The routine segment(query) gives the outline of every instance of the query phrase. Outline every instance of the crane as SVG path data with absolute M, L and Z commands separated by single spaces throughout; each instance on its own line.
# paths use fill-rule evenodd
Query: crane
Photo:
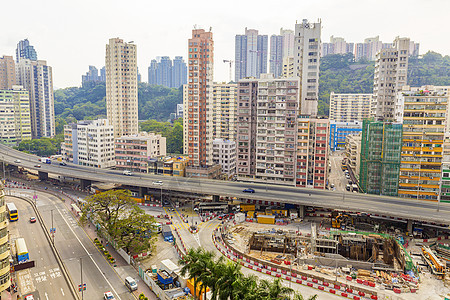
M 232 64 L 235 62 L 232 60 L 223 60 L 224 63 L 229 63 L 229 80 L 231 83 L 232 79 Z

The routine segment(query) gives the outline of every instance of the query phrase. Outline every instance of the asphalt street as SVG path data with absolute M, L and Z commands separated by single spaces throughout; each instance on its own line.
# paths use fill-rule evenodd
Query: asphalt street
M 86 283 L 86 291 L 84 291 L 84 299 L 102 299 L 105 291 L 112 291 L 117 300 L 126 300 L 137 299 L 134 295 L 130 293 L 125 286 L 123 281 L 126 276 L 136 277 L 136 272 L 132 273 L 119 275 L 113 266 L 107 262 L 103 255 L 92 242 L 84 230 L 80 227 L 70 211 L 68 211 L 63 202 L 55 196 L 41 192 L 37 192 L 38 199 L 36 204 L 47 228 L 51 228 L 53 222 L 53 227 L 56 228 L 55 241 L 55 245 L 59 252 L 62 259 L 68 270 L 73 282 L 77 287 L 81 282 L 81 265 L 82 263 L 83 283 Z M 14 191 L 11 193 L 31 198 L 34 193 L 32 190 Z M 51 298 L 47 299 L 61 299 L 61 291 L 59 297 Z M 45 241 L 41 237 L 40 241 Z M 48 266 L 53 266 L 49 262 Z
M 7 196 L 5 201 L 15 203 L 19 213 L 19 220 L 16 222 L 10 222 L 9 227 L 11 244 L 14 245 L 14 241 L 20 237 L 24 238 L 26 243 L 29 254 L 31 260 L 35 261 L 35 267 L 28 269 L 17 271 L 16 276 L 18 282 L 21 295 L 25 296 L 31 294 L 37 299 L 62 299 L 66 297 L 71 300 L 72 296 L 68 284 L 63 276 L 56 259 L 54 256 L 48 241 L 45 236 L 42 228 L 38 222 L 34 223 L 30 223 L 30 217 L 36 217 L 35 212 L 29 203 L 23 200 L 13 197 Z

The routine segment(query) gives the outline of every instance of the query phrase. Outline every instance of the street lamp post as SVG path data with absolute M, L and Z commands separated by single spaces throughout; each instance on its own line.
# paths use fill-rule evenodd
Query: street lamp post
M 51 211 L 51 221 L 52 225 L 51 227 L 52 237 L 52 241 L 54 245 L 54 238 L 55 234 L 53 219 L 53 208 Z
M 81 299 L 83 300 L 84 298 L 84 290 L 83 275 L 82 261 L 82 257 L 80 257 L 80 265 L 81 281 L 81 297 L 82 295 Z

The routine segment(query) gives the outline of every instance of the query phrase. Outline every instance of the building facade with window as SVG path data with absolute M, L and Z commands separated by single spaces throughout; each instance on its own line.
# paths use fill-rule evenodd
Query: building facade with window
M 115 155 L 116 169 L 121 170 L 126 170 L 141 173 L 148 173 L 148 163 L 150 159 L 162 156 L 166 156 L 166 138 L 154 133 L 140 132 L 139 134 L 128 136 L 123 136 L 115 139 Z

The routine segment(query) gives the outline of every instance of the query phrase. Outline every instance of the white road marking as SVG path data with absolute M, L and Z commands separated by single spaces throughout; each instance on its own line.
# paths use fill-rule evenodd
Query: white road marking
M 48 300 L 48 295 L 45 291 L 45 296 L 47 300 Z
M 72 228 L 68 223 L 66 219 L 61 212 L 58 207 L 55 207 L 58 212 L 62 217 L 65 222 L 76 238 L 87 254 L 88 256 L 101 274 L 110 287 L 113 292 L 117 295 L 118 300 L 122 300 L 121 299 L 119 295 L 115 290 L 112 285 L 108 280 L 105 275 L 97 264 L 92 257 L 93 256 L 89 253 L 84 245 L 75 233 Z
M 63 289 L 64 288 L 61 288 L 61 292 L 63 296 L 65 295 Z

